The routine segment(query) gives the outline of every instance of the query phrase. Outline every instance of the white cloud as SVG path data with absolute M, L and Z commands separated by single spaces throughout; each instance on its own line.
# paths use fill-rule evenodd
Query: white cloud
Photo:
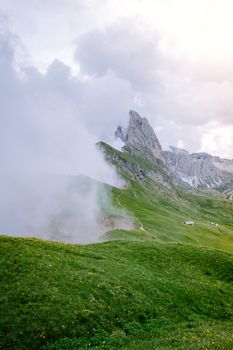
M 127 110 L 133 108 L 138 109 L 143 115 L 148 117 L 154 128 L 159 129 L 158 134 L 164 146 L 182 139 L 187 148 L 194 151 L 200 150 L 206 123 L 217 120 L 220 126 L 232 125 L 233 61 L 233 46 L 231 42 L 233 27 L 231 19 L 232 5 L 231 0 L 194 0 L 164 0 L 159 1 L 145 0 L 103 0 L 99 1 L 65 0 L 43 2 L 23 0 L 20 4 L 12 0 L 0 0 L 0 5 L 8 17 L 8 27 L 20 37 L 29 54 L 21 54 L 20 62 L 29 63 L 44 71 L 56 59 L 66 64 L 78 77 L 76 82 L 68 82 L 64 87 L 63 91 L 81 112 L 82 119 L 97 137 L 109 140 L 108 134 L 112 134 L 117 124 L 126 122 Z M 233 156 L 231 149 L 226 149 L 224 154 Z M 29 15 L 25 16 L 25 7 Z M 75 61 L 72 60 L 75 51 Z
M 157 77 L 157 70 L 162 64 L 161 58 L 158 49 L 158 38 L 150 33 L 146 37 L 142 27 L 132 20 L 122 19 L 107 27 L 103 30 L 96 30 L 89 31 L 78 38 L 75 56 L 80 65 L 82 71 L 90 75 L 99 76 L 103 76 L 110 70 L 114 72 L 118 76 L 129 82 L 132 86 L 138 90 L 142 90 L 146 87 L 147 89 L 159 84 Z
M 216 122 L 217 123 L 208 124 L 205 126 L 204 131 L 201 142 L 201 151 L 205 152 L 204 151 L 214 155 L 217 154 L 223 157 L 227 158 L 232 159 L 233 139 L 233 127 L 232 125 L 224 126 L 220 125 Z
M 184 143 L 182 139 L 179 139 L 177 143 L 177 147 L 180 148 L 184 148 L 185 147 Z
M 112 210 L 111 200 L 104 187 L 95 182 L 87 185 L 85 179 L 81 177 L 74 181 L 74 176 L 82 174 L 103 182 L 118 186 L 122 184 L 112 167 L 105 163 L 103 156 L 94 144 L 100 139 L 88 128 L 88 121 L 81 117 L 82 112 L 79 108 L 79 92 L 82 88 L 82 83 L 71 76 L 69 67 L 58 61 L 53 62 L 45 75 L 40 74 L 35 68 L 26 69 L 23 75 L 19 77 L 13 66 L 14 54 L 14 43 L 9 35 L 2 35 L 0 37 L 0 88 L 2 92 L 0 96 L 1 114 L 0 140 L 1 144 L 0 151 L 1 166 L 0 183 L 1 188 L 0 209 L 0 232 L 19 235 L 35 235 L 41 237 L 72 242 L 88 242 L 98 240 L 98 235 L 106 229 L 105 223 L 98 222 L 101 211 L 100 200 Z M 77 193 L 69 188 L 79 188 L 84 186 L 85 190 Z M 120 222 L 121 227 L 130 223 Z M 119 226 L 117 220 L 114 225 Z

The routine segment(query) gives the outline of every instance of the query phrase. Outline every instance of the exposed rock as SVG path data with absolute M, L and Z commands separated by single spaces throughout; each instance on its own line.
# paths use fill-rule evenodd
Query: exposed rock
M 126 130 L 125 130 L 120 126 L 119 126 L 116 131 L 115 134 L 116 137 L 119 138 L 125 143 L 127 139 L 127 134 Z
M 184 184 L 190 187 L 196 188 L 201 187 L 205 188 L 223 190 L 232 186 L 233 182 L 233 160 L 228 160 L 217 157 L 212 156 L 206 153 L 193 153 L 191 154 L 184 150 L 173 147 L 170 147 L 170 151 L 165 151 L 164 154 L 167 160 L 168 165 L 175 180 L 181 184 Z
M 161 167 L 156 166 L 148 168 L 145 166 L 138 164 L 138 159 L 134 159 L 134 157 L 128 157 L 125 159 L 124 153 L 117 150 L 102 142 L 98 144 L 99 148 L 105 151 L 105 157 L 108 162 L 116 165 L 119 172 L 126 174 L 136 181 L 143 183 L 145 180 L 145 178 L 149 178 L 155 182 L 160 184 L 167 188 L 171 189 L 171 184 L 169 175 L 165 172 L 162 171 Z
M 224 191 L 225 198 L 231 200 L 233 200 L 233 185 L 232 188 L 230 188 Z
M 117 163 L 122 170 L 127 172 L 133 177 L 139 181 L 143 181 L 144 177 L 148 177 L 157 182 L 171 188 L 173 182 L 182 186 L 192 188 L 201 188 L 211 190 L 216 190 L 222 192 L 228 200 L 233 198 L 233 160 L 222 159 L 219 157 L 214 157 L 207 153 L 190 153 L 184 149 L 171 146 L 169 151 L 163 151 L 159 141 L 153 129 L 146 118 L 142 118 L 138 113 L 134 111 L 129 112 L 130 117 L 128 127 L 125 129 L 119 126 L 115 132 L 115 136 L 121 139 L 124 143 L 123 152 L 134 158 L 111 156 L 113 162 Z M 134 156 L 138 157 L 139 163 Z
M 129 111 L 130 116 L 128 128 L 125 132 L 122 127 L 118 127 L 118 128 L 115 134 L 116 136 L 121 138 L 121 139 L 125 144 L 124 150 L 135 155 L 141 156 L 153 162 L 153 161 L 160 160 L 166 166 L 166 161 L 160 144 L 158 139 L 153 129 L 146 118 L 142 118 L 138 113 L 134 111 Z

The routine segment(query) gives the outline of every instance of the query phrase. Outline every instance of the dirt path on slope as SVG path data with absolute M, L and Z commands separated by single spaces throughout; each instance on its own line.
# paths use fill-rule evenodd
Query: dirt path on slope
M 137 229 L 146 233 L 153 239 L 155 239 L 156 238 L 154 234 L 153 236 L 149 231 L 144 228 L 144 226 L 140 220 L 135 216 L 134 216 L 136 223 L 137 221 L 138 226 Z M 122 196 L 123 192 L 120 192 L 116 198 L 116 200 L 118 205 L 123 211 L 125 217 L 128 217 L 126 208 L 120 203 L 120 197 Z M 132 183 L 127 183 L 127 187 L 122 190 L 126 190 L 125 191 L 129 190 L 132 185 L 130 184 Z

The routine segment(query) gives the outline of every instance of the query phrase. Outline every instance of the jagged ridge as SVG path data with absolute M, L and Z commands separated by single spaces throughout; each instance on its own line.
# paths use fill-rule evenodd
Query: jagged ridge
M 222 159 L 219 157 L 212 156 L 206 153 L 193 153 L 191 154 L 184 150 L 172 147 L 170 147 L 170 151 L 165 151 L 164 153 L 171 173 L 176 181 L 181 184 L 196 188 L 201 187 L 203 188 L 214 189 L 222 191 L 233 187 L 233 160 Z
M 153 129 L 146 118 L 142 118 L 136 111 L 130 111 L 129 114 L 130 115 L 128 127 L 126 130 L 119 126 L 116 131 L 115 136 L 120 138 L 125 144 L 122 151 L 132 155 L 140 157 L 155 165 L 160 167 L 166 175 L 166 179 L 169 176 L 175 183 L 185 187 L 213 189 L 225 193 L 228 199 L 232 199 L 233 181 L 233 160 L 224 159 L 205 153 L 194 153 L 190 154 L 188 151 L 171 146 L 169 151 L 163 151 L 160 143 Z

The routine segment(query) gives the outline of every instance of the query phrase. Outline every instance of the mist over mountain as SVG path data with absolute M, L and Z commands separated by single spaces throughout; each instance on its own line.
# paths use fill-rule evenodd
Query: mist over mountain
M 153 129 L 146 118 L 141 118 L 137 112 L 131 110 L 129 113 L 129 123 L 127 128 L 125 131 L 122 127 L 118 127 L 115 133 L 115 137 L 120 137 L 125 144 L 124 150 L 136 154 L 140 156 L 144 155 L 149 161 L 154 162 L 159 159 L 161 162 L 165 163 L 164 154 L 163 156 L 162 148 L 156 135 Z
M 69 68 L 58 62 L 51 65 L 46 74 L 41 74 L 33 67 L 25 69 L 20 76 L 15 67 L 15 54 L 17 43 L 11 33 L 0 31 L 0 72 L 1 76 L 0 85 L 1 122 L 0 133 L 0 157 L 1 161 L 0 184 L 1 191 L 0 202 L 0 233 L 22 236 L 35 236 L 50 239 L 64 240 L 70 242 L 89 242 L 98 240 L 97 236 L 104 231 L 104 223 L 100 223 L 99 218 L 103 200 L 111 208 L 111 195 L 101 183 L 122 187 L 122 182 L 111 165 L 106 163 L 103 156 L 95 145 L 98 138 L 83 119 L 75 104 L 71 100 L 71 95 L 78 90 L 78 84 L 72 77 Z M 83 175 L 96 180 L 88 186 L 82 185 L 87 189 L 77 194 L 71 193 L 70 187 L 74 188 L 73 182 L 74 176 Z M 79 188 L 83 178 L 79 176 L 77 180 Z

